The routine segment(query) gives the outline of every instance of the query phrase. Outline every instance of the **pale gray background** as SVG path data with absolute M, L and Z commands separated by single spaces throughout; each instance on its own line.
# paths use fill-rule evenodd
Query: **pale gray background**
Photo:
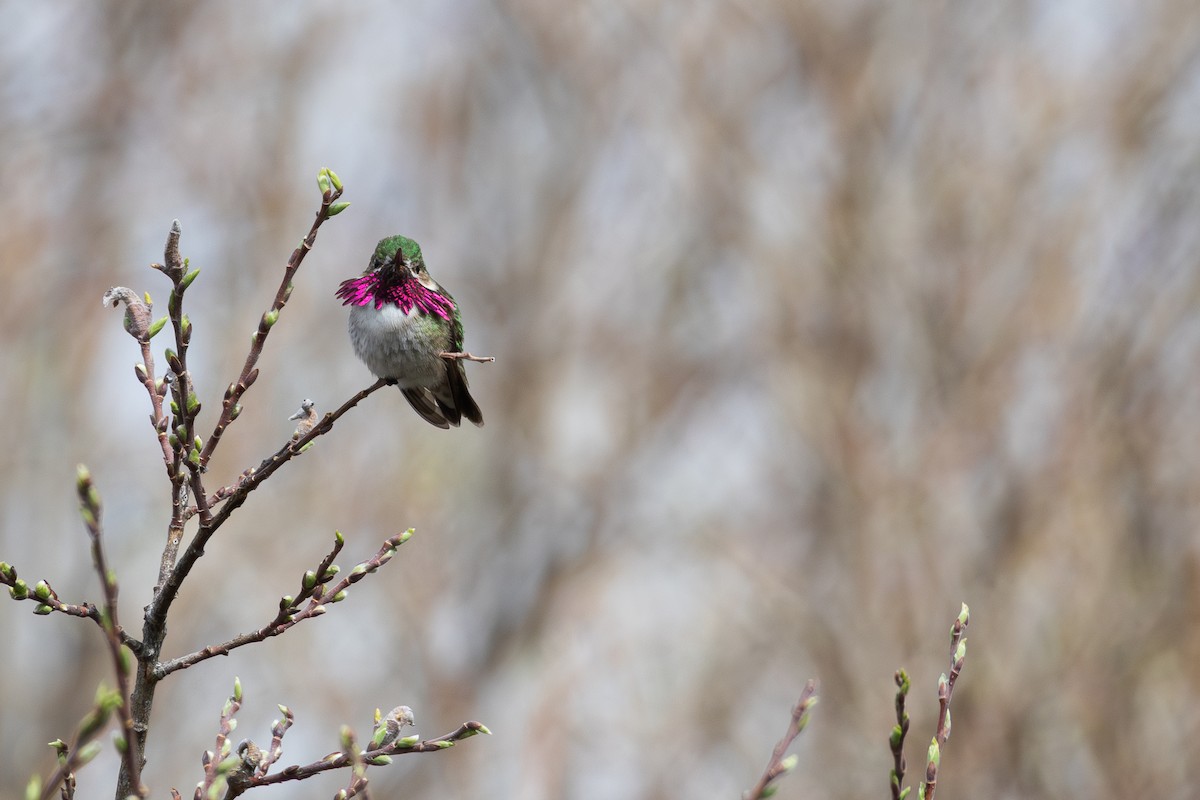
M 237 512 L 189 581 L 171 620 L 168 657 L 261 625 L 341 529 L 347 568 L 404 527 L 419 530 L 392 564 L 325 617 L 282 638 L 176 675 L 160 691 L 145 777 L 159 798 L 173 785 L 189 797 L 235 674 L 246 688 L 238 735 L 264 741 L 279 702 L 297 712 L 284 759 L 305 762 L 335 749 L 342 722 L 366 732 L 375 706 L 413 705 L 423 735 L 481 718 L 496 735 L 370 773 L 376 797 L 734 798 L 756 778 L 806 677 L 820 677 L 823 696 L 780 797 L 886 797 L 894 668 L 913 673 L 913 776 L 932 732 L 936 675 L 947 666 L 947 631 L 962 599 L 975 611 L 938 797 L 1191 797 L 1200 760 L 1198 543 L 1200 434 L 1200 10 L 1193 0 L 972 2 L 669 2 L 178 3 L 113 1 L 0 4 L 0 556 L 74 600 L 99 598 L 73 496 L 74 464 L 89 463 L 105 499 L 110 557 L 122 580 L 122 618 L 134 626 L 154 576 L 168 513 L 163 471 L 132 369 L 138 350 L 99 297 L 113 283 L 150 291 L 165 309 L 165 280 L 152 270 L 172 217 L 183 221 L 183 252 L 204 271 L 189 296 L 205 429 L 316 203 L 316 170 L 336 168 L 354 206 L 324 229 L 261 362 L 263 374 L 213 464 L 210 481 L 229 480 L 282 443 L 302 397 L 328 410 L 370 380 L 350 352 L 335 286 L 361 269 L 379 237 L 401 231 L 421 241 L 432 271 L 465 307 L 469 347 L 498 361 L 468 369 L 488 426 L 442 433 L 422 423 L 393 391 L 375 395 Z M 95 626 L 0 601 L 0 798 L 18 798 L 30 773 L 53 768 L 48 740 L 69 734 L 109 669 Z M 111 797 L 116 760 L 109 754 L 80 774 L 80 799 Z M 262 795 L 330 797 L 341 776 Z

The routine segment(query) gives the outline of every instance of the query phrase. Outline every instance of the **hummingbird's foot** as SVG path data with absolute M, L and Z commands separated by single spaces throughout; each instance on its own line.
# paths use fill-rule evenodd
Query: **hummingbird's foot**
M 480 363 L 489 363 L 495 361 L 495 357 L 489 356 L 475 356 L 468 352 L 440 352 L 439 356 L 449 361 L 460 360 L 470 361 Z

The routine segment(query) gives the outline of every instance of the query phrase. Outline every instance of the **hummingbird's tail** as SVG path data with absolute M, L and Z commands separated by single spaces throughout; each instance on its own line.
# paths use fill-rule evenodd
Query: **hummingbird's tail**
M 484 423 L 481 411 L 469 392 L 465 371 L 460 361 L 449 365 L 448 374 L 448 382 L 454 407 L 464 417 L 477 426 L 482 426 Z M 440 396 L 437 401 L 442 405 Z
M 425 420 L 436 427 L 444 429 L 459 426 L 463 416 L 477 426 L 484 425 L 481 411 L 469 392 L 465 372 L 460 363 L 448 364 L 446 380 L 431 390 L 423 387 L 401 389 L 402 393 L 415 411 Z

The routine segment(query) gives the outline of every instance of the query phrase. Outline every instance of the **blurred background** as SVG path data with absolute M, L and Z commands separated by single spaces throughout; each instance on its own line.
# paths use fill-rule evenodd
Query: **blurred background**
M 225 484 L 286 441 L 303 397 L 327 412 L 372 380 L 350 350 L 336 285 L 362 270 L 378 238 L 400 232 L 421 241 L 431 271 L 463 305 L 469 349 L 498 359 L 467 370 L 488 425 L 446 432 L 425 425 L 393 390 L 373 395 L 251 497 L 213 541 L 174 608 L 165 655 L 172 658 L 263 625 L 342 530 L 346 569 L 410 525 L 418 531 L 393 562 L 328 614 L 281 637 L 173 675 L 158 691 L 145 776 L 156 797 L 192 791 L 236 675 L 246 691 L 236 735 L 265 743 L 279 702 L 295 711 L 283 763 L 307 763 L 337 748 L 340 724 L 368 734 L 374 708 L 410 704 L 425 737 L 478 718 L 495 734 L 369 772 L 376 797 L 734 798 L 755 782 L 807 677 L 819 678 L 821 699 L 779 797 L 887 797 L 894 669 L 912 674 L 910 776 L 915 780 L 936 718 L 936 676 L 949 666 L 948 630 L 963 600 L 971 605 L 970 646 L 939 781 L 939 798 L 1193 797 L 1200 760 L 1200 413 L 1200 10 L 1192 0 L 971 2 L 538 2 L 181 3 L 0 1 L 0 439 L 0 557 L 74 602 L 100 599 L 72 487 L 76 462 L 88 463 L 105 498 L 108 554 L 122 581 L 121 618 L 137 635 L 165 536 L 169 491 L 133 366 L 140 352 L 99 298 L 111 284 L 149 291 L 165 311 L 168 282 L 154 270 L 173 217 L 183 224 L 182 252 L 203 271 L 187 296 L 205 433 L 319 201 L 315 176 L 325 165 L 339 172 L 353 207 L 323 228 L 259 365 L 262 373 L 211 465 L 209 487 Z M 68 736 L 111 671 L 96 626 L 0 598 L 0 798 L 19 798 L 30 775 L 54 768 L 50 739 Z M 109 752 L 79 774 L 81 799 L 111 797 L 117 760 Z M 345 775 L 260 792 L 265 797 L 331 797 Z

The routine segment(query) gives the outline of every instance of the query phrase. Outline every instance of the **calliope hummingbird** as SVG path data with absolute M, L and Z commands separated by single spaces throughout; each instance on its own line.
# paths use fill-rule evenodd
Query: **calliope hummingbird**
M 480 426 L 484 424 L 481 411 L 470 394 L 462 360 L 443 358 L 442 353 L 461 353 L 463 342 L 463 328 L 459 307 L 451 295 L 430 277 L 417 241 L 398 235 L 380 240 L 363 275 L 342 282 L 336 294 L 350 308 L 349 331 L 355 353 L 377 377 L 394 382 L 415 411 L 429 423 L 443 429 L 459 425 L 463 417 Z

